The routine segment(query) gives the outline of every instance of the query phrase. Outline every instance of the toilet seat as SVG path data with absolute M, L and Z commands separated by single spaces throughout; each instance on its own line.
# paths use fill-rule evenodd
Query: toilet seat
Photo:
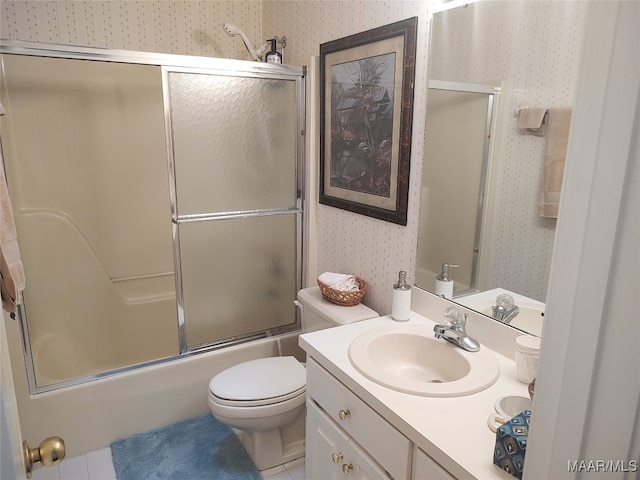
M 252 407 L 269 405 L 284 402 L 305 394 L 306 388 L 306 370 L 293 356 L 285 357 L 269 357 L 248 361 L 231 367 L 214 376 L 209 383 L 210 398 L 215 399 L 216 403 L 233 407 Z

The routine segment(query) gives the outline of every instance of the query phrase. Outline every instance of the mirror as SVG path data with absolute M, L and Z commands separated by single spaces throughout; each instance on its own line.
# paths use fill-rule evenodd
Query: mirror
M 433 13 L 431 25 L 427 122 L 415 286 L 437 293 L 435 277 L 441 272 L 443 263 L 461 265 L 448 271 L 454 282 L 453 300 L 492 317 L 498 294 L 509 293 L 523 312 L 531 313 L 541 322 L 543 313 L 557 219 L 538 217 L 537 206 L 543 167 L 545 137 L 533 135 L 518 128 L 518 109 L 571 107 L 574 96 L 586 6 L 583 2 L 518 2 L 487 0 Z M 492 114 L 489 108 L 478 115 L 474 132 L 487 130 L 485 141 L 472 140 L 473 133 L 464 133 L 470 118 L 468 112 L 457 115 L 451 108 L 447 126 L 439 97 L 444 90 L 470 93 L 469 85 L 487 90 L 494 89 Z M 460 159 L 459 147 L 476 145 L 471 164 L 456 164 Z M 538 335 L 541 329 L 511 322 L 513 326 Z M 429 211 L 439 212 L 440 224 L 432 225 Z M 445 136 L 456 153 L 445 152 Z M 464 197 L 473 198 L 463 210 L 459 205 Z M 439 139 L 441 145 L 432 147 L 431 134 Z M 458 108 L 462 100 L 448 99 Z M 439 246 L 440 252 L 436 255 L 428 250 Z M 436 196 L 429 191 L 441 188 Z

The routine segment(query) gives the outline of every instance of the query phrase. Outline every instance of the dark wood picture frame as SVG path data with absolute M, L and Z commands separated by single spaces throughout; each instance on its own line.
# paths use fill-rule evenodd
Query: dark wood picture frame
M 413 95 L 414 90 L 417 17 L 414 17 L 320 45 L 320 180 L 319 199 L 320 203 L 402 225 L 407 223 Z

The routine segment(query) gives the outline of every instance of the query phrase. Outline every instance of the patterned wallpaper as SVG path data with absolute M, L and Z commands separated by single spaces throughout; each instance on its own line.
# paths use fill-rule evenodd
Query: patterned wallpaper
M 424 130 L 426 111 L 428 28 L 428 4 L 424 1 L 350 1 L 264 2 L 263 29 L 267 32 L 285 32 L 289 43 L 284 54 L 285 62 L 308 65 L 310 56 L 318 56 L 320 44 L 414 16 L 418 16 L 418 39 L 414 96 L 408 218 L 406 227 L 397 225 L 324 205 L 317 205 L 318 259 L 318 273 L 330 271 L 356 274 L 365 279 L 370 286 L 363 302 L 383 315 L 391 312 L 392 285 L 397 282 L 399 270 L 406 270 L 409 282 L 413 283 L 416 257 L 421 174 L 424 146 Z M 311 159 L 317 169 L 317 159 Z
M 420 16 L 418 31 L 419 40 L 415 95 L 409 215 L 407 228 L 324 206 L 318 206 L 318 272 L 327 271 L 351 272 L 365 278 L 370 286 L 364 302 L 384 315 L 391 312 L 392 286 L 400 269 L 408 270 L 409 281 L 413 280 L 417 233 L 417 219 L 426 97 L 427 3 L 423 1 L 294 1 L 273 2 L 243 1 L 96 1 L 12 1 L 2 0 L 0 34 L 1 38 L 169 53 L 216 56 L 249 59 L 241 40 L 227 36 L 221 26 L 223 22 L 230 21 L 243 29 L 255 47 L 261 38 L 286 35 L 289 43 L 284 53 L 285 63 L 308 64 L 312 55 L 319 55 L 320 43 L 414 16 Z
M 318 272 L 331 271 L 354 273 L 366 279 L 370 286 L 364 302 L 382 314 L 391 313 L 392 285 L 399 270 L 407 270 L 409 282 L 413 282 L 418 228 L 418 213 L 424 140 L 426 99 L 429 2 L 397 0 L 253 1 L 86 0 L 35 0 L 15 1 L 1 0 L 1 38 L 157 52 L 249 59 L 241 40 L 227 36 L 221 26 L 226 20 L 240 27 L 255 45 L 274 35 L 287 35 L 288 44 L 284 52 L 284 63 L 309 64 L 311 57 L 319 55 L 319 44 L 413 16 L 419 16 L 408 217 L 407 227 L 400 226 L 322 205 L 317 205 Z M 526 102 L 554 105 L 567 102 L 572 94 L 576 62 L 573 54 L 580 44 L 576 29 L 570 24 L 580 16 L 581 8 L 559 19 L 558 5 L 571 2 L 504 2 L 522 5 L 539 4 L 532 17 L 527 11 L 515 12 L 510 28 L 514 34 L 526 28 L 530 35 L 524 42 L 535 50 L 528 54 L 536 62 L 517 71 L 517 76 L 530 79 L 522 85 L 515 81 L 506 109 L 515 111 L 515 105 Z M 530 215 L 526 220 L 514 214 L 521 196 L 506 199 L 499 216 L 505 219 L 498 236 L 506 241 L 500 248 L 500 254 L 505 260 L 494 275 L 515 277 L 531 275 L 521 267 L 521 253 L 511 252 L 511 236 L 527 246 L 527 262 L 536 266 L 548 264 L 548 258 L 539 253 L 537 240 L 521 229 L 521 223 L 532 222 Z M 529 138 L 507 140 L 505 148 L 517 162 L 502 174 L 515 191 L 536 190 L 538 181 L 527 153 Z M 520 54 L 517 44 L 499 35 L 499 31 L 484 29 L 482 33 L 501 48 L 495 56 L 502 69 L 492 72 L 493 80 L 509 75 L 510 62 Z M 559 74 L 567 76 L 569 90 L 547 94 L 551 79 Z M 547 35 L 552 29 L 568 27 L 569 33 L 552 43 L 559 51 L 548 56 L 549 42 Z M 467 68 L 476 56 L 471 52 L 463 59 L 450 58 L 451 67 Z M 475 34 L 478 26 L 473 23 L 461 36 Z M 574 50 L 568 51 L 558 48 L 566 39 Z M 545 236 L 544 242 L 553 244 L 553 234 Z M 312 167 L 316 167 L 317 158 L 311 158 Z M 557 5 L 546 14 L 547 6 Z
M 222 22 L 230 22 L 241 28 L 256 47 L 262 35 L 261 2 L 253 1 L 227 1 L 101 0 L 21 0 L 17 1 L 1 0 L 0 34 L 2 38 L 20 40 L 165 53 L 224 57 L 251 60 L 240 37 L 229 37 L 222 28 Z

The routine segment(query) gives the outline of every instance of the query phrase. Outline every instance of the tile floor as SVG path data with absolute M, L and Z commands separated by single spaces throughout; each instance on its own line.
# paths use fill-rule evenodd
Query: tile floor
M 36 464 L 32 473 L 32 480 L 117 480 L 112 460 L 110 448 L 104 448 L 81 455 L 65 459 L 58 465 L 51 467 L 46 467 Z M 261 472 L 263 479 L 276 480 L 304 480 L 304 458 Z
M 116 475 L 112 460 L 110 448 L 104 448 L 81 455 L 64 459 L 60 464 L 50 467 L 44 467 L 38 464 L 35 465 L 32 474 L 32 480 L 116 480 Z

